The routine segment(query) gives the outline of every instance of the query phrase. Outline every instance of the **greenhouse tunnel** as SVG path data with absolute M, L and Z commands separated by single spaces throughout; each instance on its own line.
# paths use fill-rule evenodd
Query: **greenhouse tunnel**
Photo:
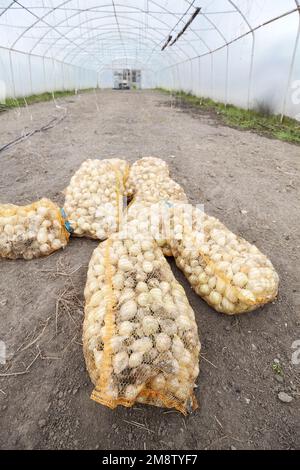
M 251 109 L 261 102 L 267 102 L 277 114 L 297 116 L 293 102 L 295 91 L 293 86 L 300 74 L 300 11 L 299 0 L 264 0 L 166 1 L 162 0 L 100 1 L 66 0 L 18 1 L 0 0 L 0 74 L 2 95 L 15 98 L 49 91 L 113 86 L 113 71 L 123 69 L 137 69 L 142 71 L 142 88 L 162 87 L 171 90 L 181 90 L 228 104 L 228 103 Z
M 188 463 L 178 456 L 190 457 L 202 450 L 300 450 L 300 299 L 299 292 L 300 262 L 300 0 L 0 0 L 0 450 L 92 450 L 99 465 L 103 453 L 110 456 L 155 450 L 162 463 Z

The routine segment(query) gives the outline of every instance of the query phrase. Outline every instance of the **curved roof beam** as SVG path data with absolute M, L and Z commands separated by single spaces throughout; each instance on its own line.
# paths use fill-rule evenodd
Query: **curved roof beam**
M 92 13 L 95 8 L 100 9 L 113 6 L 111 2 L 107 4 L 89 8 L 78 12 L 78 11 L 67 17 L 54 26 L 57 27 L 68 21 L 73 18 L 82 14 L 83 13 Z M 168 27 L 169 27 L 169 24 L 156 17 L 154 14 L 146 13 L 151 17 Z M 34 48 L 38 45 L 41 40 L 43 40 L 50 31 L 48 30 L 37 42 L 32 48 L 29 52 L 33 52 Z M 127 8 L 140 12 L 144 11 L 142 9 L 131 5 L 126 5 Z M 73 30 L 80 27 L 84 23 L 82 22 L 73 27 L 68 33 Z M 124 17 L 128 20 L 133 21 L 138 21 L 132 18 Z M 86 22 L 93 21 L 96 19 L 93 18 L 86 20 Z M 65 4 L 70 2 L 73 0 L 66 0 Z M 171 14 L 175 15 L 168 10 L 164 9 L 166 11 Z M 148 1 L 157 5 L 153 0 Z M 114 4 L 117 6 L 125 6 L 120 4 Z M 98 20 L 105 16 L 100 16 L 102 17 L 97 17 Z M 140 19 L 139 23 L 144 24 Z
M 170 57 L 174 54 L 176 56 L 178 56 L 178 59 L 181 60 L 181 57 L 179 53 L 174 50 L 171 55 L 169 51 L 168 57 Z M 186 51 L 182 50 L 182 55 L 186 57 L 190 57 L 184 52 Z M 139 24 L 143 24 L 138 20 L 133 20 L 133 19 L 131 20 Z M 70 52 L 68 54 L 63 57 L 62 61 L 65 61 L 66 59 L 66 58 Z M 77 49 L 78 48 L 73 48 L 73 50 L 71 53 L 76 51 Z M 101 33 L 100 35 L 96 35 L 94 38 L 95 39 L 98 37 L 96 36 L 101 36 Z M 88 38 L 86 41 L 87 42 L 93 38 Z M 59 52 L 58 53 L 63 49 L 65 48 L 60 48 Z M 155 45 L 155 41 L 152 40 L 152 41 Z M 139 37 L 136 32 L 137 37 Z M 147 39 L 150 40 L 150 39 L 151 38 Z M 53 47 L 52 45 L 51 47 Z M 115 29 L 114 30 L 115 32 Z M 49 48 L 50 50 L 50 47 Z
M 0 17 L 4 15 L 9 9 L 10 11 L 10 9 L 13 5 L 15 3 L 13 0 L 7 7 L 3 9 L 4 10 L 0 13 Z
M 254 32 L 272 23 L 290 15 L 296 12 L 299 12 L 300 6 L 297 6 L 297 7 L 282 14 L 274 18 L 272 18 L 268 20 L 263 23 L 258 25 L 251 30 L 249 30 L 242 34 L 228 41 L 228 45 L 230 45 L 246 37 L 253 32 Z M 209 55 L 210 53 L 205 53 L 193 57 L 189 60 L 193 60 L 204 57 Z M 225 48 L 225 44 L 214 49 L 211 53 L 217 52 Z M 176 64 L 171 65 L 176 66 L 188 62 L 188 59 L 186 60 Z
M 45 21 L 45 18 L 59 7 L 65 5 L 71 1 L 72 0 L 65 0 L 64 2 L 53 8 L 47 13 L 46 13 L 41 17 L 39 17 L 29 9 L 23 5 L 17 0 L 14 0 L 14 3 L 16 3 L 21 7 L 27 11 L 33 16 L 37 18 L 37 20 L 29 27 L 24 29 L 24 30 L 13 43 L 11 46 L 11 49 L 14 49 L 19 40 L 31 29 L 37 24 L 40 22 L 42 22 L 48 26 L 49 26 L 50 30 L 52 30 L 56 32 L 61 36 L 65 38 L 70 42 L 72 42 L 71 40 L 54 27 Z M 97 58 L 95 58 L 96 60 L 97 62 Z
M 135 37 L 139 37 L 137 33 L 133 32 L 129 33 L 126 34 L 131 34 L 133 37 L 129 38 L 128 38 L 131 42 L 135 40 L 134 37 Z M 106 36 L 111 37 L 109 32 L 105 32 L 98 35 L 100 37 L 104 37 L 105 40 L 106 38 Z M 74 52 L 74 50 L 70 53 L 69 53 L 65 56 L 64 57 L 62 61 L 64 62 L 67 57 L 71 54 L 74 53 L 72 54 L 76 53 L 76 49 Z M 148 41 L 155 44 L 156 43 L 153 39 L 149 38 Z M 91 39 L 87 39 L 87 41 L 92 41 L 96 38 L 89 38 Z M 170 56 L 167 56 L 167 59 L 170 63 Z M 71 64 L 74 59 L 74 57 L 69 60 L 71 60 L 70 62 Z M 147 42 L 143 42 L 144 46 L 145 45 L 149 44 Z M 113 60 L 113 57 L 112 58 Z
M 76 29 L 80 29 L 80 27 L 86 23 L 100 19 L 109 18 L 113 17 L 113 15 L 109 15 L 107 16 L 101 16 L 96 18 L 86 19 L 69 30 L 68 34 L 74 30 Z M 127 20 L 144 26 L 144 23 L 140 20 L 119 15 L 119 17 L 121 17 Z M 44 54 L 46 55 L 50 50 L 61 38 L 56 38 L 48 47 L 45 51 Z M 155 20 L 159 22 L 165 26 L 169 26 L 168 23 L 167 23 L 162 20 L 153 17 Z M 33 48 L 29 51 L 32 52 L 42 39 L 42 38 L 32 47 Z M 188 58 L 188 54 L 180 48 L 180 51 Z M 60 25 L 64 23 L 67 19 L 62 20 L 58 25 Z M 165 34 L 157 32 L 157 34 L 161 34 L 162 38 Z M 63 50 L 66 46 L 62 46 L 60 50 Z M 48 30 L 47 33 L 42 37 L 44 38 L 49 32 Z M 75 14 L 71 16 L 76 16 L 76 14 Z M 140 9 L 137 9 L 138 10 L 140 11 Z M 152 16 L 154 15 L 149 15 Z
M 70 19 L 74 17 L 79 15 L 84 12 L 92 12 L 96 8 L 104 8 L 108 6 L 111 7 L 112 5 L 111 3 L 109 4 L 103 5 L 95 7 L 92 7 L 83 11 L 77 12 L 65 18 L 60 22 L 56 24 L 56 28 L 57 27 L 66 22 Z M 154 0 L 149 0 L 149 2 L 160 8 L 169 14 L 174 16 L 178 16 L 171 11 L 158 4 Z M 155 15 L 148 13 L 149 16 L 154 18 L 157 21 L 163 24 L 169 28 L 169 24 L 163 21 Z M 204 45 L 209 51 L 210 49 L 206 42 L 195 32 L 194 32 L 191 27 L 191 30 L 196 36 Z M 33 52 L 34 49 L 50 31 L 47 31 L 32 48 L 29 52 Z M 135 6 L 128 5 L 127 8 L 139 11 L 144 11 L 140 8 L 134 7 Z M 44 53 L 45 54 L 50 50 L 53 45 L 62 38 L 57 38 L 54 42 Z M 82 22 L 72 28 L 67 34 L 68 34 L 73 30 L 80 27 L 84 22 Z M 138 21 L 131 18 L 123 17 L 128 21 Z M 197 53 L 198 52 L 195 47 L 191 45 L 192 49 Z M 94 20 L 92 17 L 91 19 L 85 20 L 86 23 Z M 183 0 L 190 5 L 192 4 L 186 0 Z M 144 24 L 141 20 L 139 23 Z M 119 4 L 118 6 L 125 6 Z M 188 55 L 186 52 L 185 54 L 187 57 Z M 67 0 L 68 2 L 73 0 Z M 183 21 L 182 19 L 179 21 Z M 120 15 L 117 16 L 121 17 Z
M 190 31 L 193 32 L 196 36 L 202 43 L 207 49 L 209 51 L 211 51 L 210 47 L 208 46 L 201 36 L 196 33 L 193 29 L 191 26 Z M 173 13 L 169 10 L 161 5 L 157 4 L 154 0 L 151 0 L 151 4 L 152 3 L 160 8 L 164 11 L 170 14 L 173 14 L 173 16 L 177 17 L 180 16 Z M 151 57 L 154 52 L 155 48 L 154 48 L 151 53 L 147 62 L 151 59 Z M 183 21 L 183 17 L 181 15 L 179 23 Z M 177 43 L 175 47 L 179 47 Z M 186 3 L 190 4 L 190 3 L 185 0 L 186 2 Z M 163 40 L 162 42 L 160 45 L 164 44 L 163 43 Z M 165 36 L 164 41 L 166 38 Z M 193 49 L 195 50 L 194 46 Z
M 105 48 L 108 52 L 108 54 L 103 55 L 102 57 L 106 58 L 110 55 L 109 54 L 110 51 L 116 49 L 114 48 L 119 47 L 122 43 L 117 35 L 113 35 L 115 36 L 109 36 L 109 40 L 110 39 L 114 40 L 110 42 L 107 42 L 107 37 L 103 37 L 103 43 Z M 127 45 L 132 51 L 133 49 L 136 56 L 141 58 L 142 61 L 142 55 L 137 55 L 135 46 L 136 42 L 136 37 L 133 32 L 133 37 L 127 37 Z M 77 56 L 76 50 L 71 53 L 73 56 L 72 58 L 70 54 L 68 55 L 70 62 L 71 63 Z M 142 42 L 141 45 L 143 46 L 143 50 L 149 50 L 149 43 L 147 42 Z M 92 43 L 91 46 L 91 50 L 93 46 L 93 44 Z
M 92 41 L 90 40 L 96 39 L 102 35 L 106 34 L 110 34 L 110 32 L 102 33 L 98 35 L 92 36 L 94 37 L 87 38 L 87 41 Z M 169 51 L 169 55 L 176 54 L 179 58 L 180 56 L 181 55 L 177 52 L 173 51 Z M 183 56 L 188 57 L 189 57 L 187 53 L 182 49 L 179 50 L 181 51 Z M 133 20 L 133 21 L 138 23 L 139 24 L 143 24 L 138 20 Z M 152 41 L 155 45 L 159 45 L 159 43 L 155 41 L 152 40 Z M 111 23 L 106 23 L 105 26 L 113 24 Z M 75 39 L 81 38 L 83 36 L 79 36 Z M 61 47 L 58 52 L 59 54 L 62 49 Z M 65 58 L 68 54 L 65 56 L 64 56 L 62 60 L 66 59 Z M 84 40 L 82 44 L 86 43 L 86 40 Z M 136 33 L 135 33 L 138 38 L 140 36 Z M 151 40 L 150 36 L 147 40 Z M 106 18 L 110 18 L 111 16 L 109 17 L 104 17 Z M 72 49 L 75 50 L 76 50 L 76 48 Z M 162 36 L 159 34 L 158 32 L 159 36 Z M 85 22 L 81 23 L 84 24 Z M 112 30 L 115 31 L 115 29 Z M 48 51 L 49 47 L 47 50 Z

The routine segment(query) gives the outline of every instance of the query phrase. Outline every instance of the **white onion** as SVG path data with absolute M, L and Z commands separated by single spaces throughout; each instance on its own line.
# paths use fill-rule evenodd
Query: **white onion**
M 149 335 L 148 336 L 157 332 L 159 328 L 159 323 L 157 319 L 153 318 L 153 316 L 149 315 L 150 316 L 145 316 L 142 321 L 142 325 L 145 335 Z
M 135 328 L 135 324 L 129 321 L 124 321 L 119 324 L 119 333 L 120 335 L 129 336 L 131 335 Z
M 129 271 L 133 269 L 133 266 L 131 262 L 128 258 L 121 258 L 118 263 L 118 268 L 122 271 Z
M 137 303 L 142 307 L 144 307 L 148 305 L 149 304 L 149 300 L 150 298 L 148 293 L 143 292 L 139 294 L 137 298 Z
M 113 367 L 114 371 L 116 374 L 120 374 L 128 365 L 128 359 L 129 361 L 128 354 L 124 351 L 117 353 L 113 358 Z
M 121 320 L 128 320 L 133 319 L 137 312 L 137 305 L 135 301 L 131 300 L 130 300 L 126 302 L 120 307 L 120 316 Z
M 140 339 L 134 341 L 131 347 L 132 351 L 137 352 L 145 353 L 151 350 L 151 349 L 153 345 L 151 339 L 147 337 L 144 337 Z
M 248 282 L 248 278 L 244 273 L 240 272 L 238 273 L 236 273 L 233 277 L 233 283 L 237 286 L 241 288 L 243 288 Z
M 125 390 L 125 398 L 129 400 L 134 400 L 137 396 L 140 390 L 140 388 L 133 385 L 128 385 Z
M 163 390 L 166 384 L 166 381 L 163 374 L 159 374 L 159 375 L 152 379 L 151 384 L 151 388 L 158 391 Z
M 171 340 L 169 336 L 165 333 L 160 333 L 155 336 L 155 341 L 156 347 L 159 352 L 163 352 L 169 350 L 171 346 Z
M 153 265 L 152 263 L 148 261 L 144 261 L 142 267 L 143 267 L 143 271 L 148 274 L 150 274 L 153 270 Z
M 138 282 L 137 286 L 136 287 L 136 291 L 139 292 L 148 292 L 148 288 L 147 283 L 143 282 Z
M 143 353 L 141 352 L 135 352 L 131 354 L 129 358 L 129 367 L 133 368 L 137 367 L 142 364 L 143 360 Z

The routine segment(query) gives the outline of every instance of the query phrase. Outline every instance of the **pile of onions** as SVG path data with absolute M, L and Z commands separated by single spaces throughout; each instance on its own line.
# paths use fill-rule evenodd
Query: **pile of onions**
M 183 412 L 191 405 L 195 380 L 199 372 L 198 366 L 200 346 L 193 310 L 190 306 L 183 289 L 176 280 L 160 249 L 153 239 L 143 233 L 137 221 L 133 221 L 129 231 L 134 236 L 127 238 L 125 229 L 118 233 L 114 234 L 94 251 L 89 266 L 85 294 L 86 301 L 83 340 L 84 352 L 88 370 L 92 380 L 96 387 L 91 398 L 112 408 L 120 404 L 130 406 L 137 402 L 149 403 L 160 406 L 173 407 Z
M 96 239 L 103 240 L 119 229 L 119 224 L 123 205 L 123 201 L 125 180 L 129 169 L 128 164 L 123 160 L 118 159 L 100 160 L 86 160 L 74 175 L 71 180 L 70 184 L 65 192 L 65 201 L 64 208 L 75 235 L 81 237 L 85 236 Z
M 0 205 L 0 257 L 12 259 L 23 258 L 27 260 L 47 255 L 66 246 L 69 239 L 69 234 L 65 228 L 64 221 L 59 209 L 54 203 L 47 199 L 43 199 L 28 206 Z

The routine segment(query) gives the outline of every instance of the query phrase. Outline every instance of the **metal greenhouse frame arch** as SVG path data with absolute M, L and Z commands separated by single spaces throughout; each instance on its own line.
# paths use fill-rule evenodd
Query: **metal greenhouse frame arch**
M 288 100 L 299 52 L 300 24 L 300 0 L 288 0 L 285 7 L 269 2 L 261 2 L 262 9 L 266 4 L 274 5 L 274 16 L 265 9 L 262 15 L 262 21 L 258 22 L 252 12 L 257 6 L 245 8 L 249 3 L 241 0 L 217 0 L 213 5 L 207 0 L 178 0 L 174 9 L 159 0 L 147 0 L 142 8 L 138 0 L 90 0 L 88 7 L 83 0 L 45 0 L 41 3 L 37 0 L 3 0 L 0 9 L 0 26 L 5 32 L 0 37 L 0 58 L 3 62 L 3 77 L 10 94 L 15 98 L 23 94 L 19 73 L 20 66 L 24 69 L 24 77 L 32 93 L 36 92 L 38 78 L 42 73 L 44 85 L 38 88 L 56 89 L 59 85 L 63 87 L 98 87 L 99 71 L 112 69 L 116 58 L 126 65 L 126 55 L 130 56 L 130 63 L 133 68 L 136 62 L 143 70 L 152 70 L 157 79 L 157 84 L 172 89 L 179 88 L 197 93 L 203 88 L 204 95 L 215 95 L 215 73 L 224 86 L 216 91 L 226 106 L 230 99 L 229 87 L 232 62 L 237 60 L 235 46 L 251 36 L 248 76 L 242 83 L 247 96 L 245 107 L 250 108 L 253 102 L 254 67 L 262 52 L 257 47 L 257 35 L 271 25 L 275 32 L 279 23 L 292 16 L 297 19 L 297 29 L 289 63 L 286 67 L 286 78 L 280 92 L 282 99 L 280 111 L 282 119 L 288 109 Z M 200 13 L 184 34 L 174 45 L 161 49 L 168 36 L 178 34 L 198 6 L 202 7 Z M 226 49 L 223 72 L 220 72 L 221 52 Z M 202 83 L 201 76 L 210 83 L 209 88 Z M 228 30 L 227 23 L 235 26 Z M 206 61 L 206 57 L 210 58 L 210 66 Z M 219 20 L 226 17 L 226 21 Z M 24 56 L 27 62 L 25 67 Z

